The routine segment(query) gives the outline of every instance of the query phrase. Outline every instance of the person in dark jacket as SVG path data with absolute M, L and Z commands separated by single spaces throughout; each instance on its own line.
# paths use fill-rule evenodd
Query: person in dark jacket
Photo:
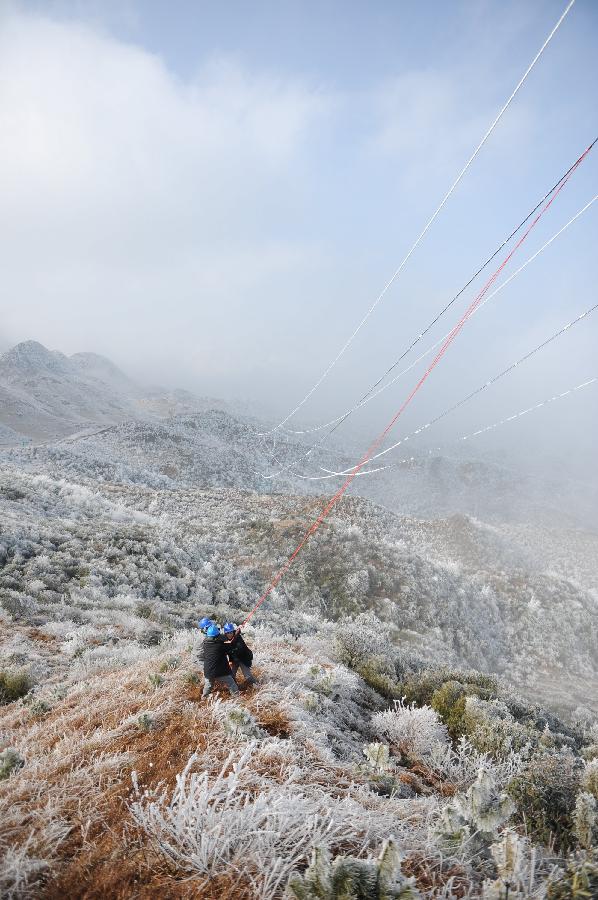
M 253 652 L 247 645 L 242 637 L 240 628 L 237 628 L 232 622 L 227 622 L 223 627 L 223 633 L 226 641 L 225 645 L 227 654 L 231 664 L 231 672 L 234 677 L 240 668 L 246 682 L 250 684 L 255 684 L 256 680 L 251 672 L 251 667 L 253 659 Z
M 239 688 L 233 676 L 227 653 L 227 645 L 225 641 L 225 635 L 221 634 L 217 625 L 213 624 L 208 627 L 203 643 L 196 658 L 198 662 L 203 662 L 204 682 L 202 697 L 207 697 L 211 692 L 215 681 L 225 685 L 232 695 L 239 693 Z

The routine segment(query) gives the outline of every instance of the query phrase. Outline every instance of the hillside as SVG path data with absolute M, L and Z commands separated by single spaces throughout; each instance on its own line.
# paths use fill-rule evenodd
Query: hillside
M 356 499 L 347 499 L 287 582 L 246 630 L 260 684 L 233 701 L 222 694 L 203 702 L 193 652 L 198 643 L 197 614 L 241 620 L 267 576 L 322 501 L 227 490 L 163 490 L 99 483 L 94 487 L 5 468 L 0 481 L 2 537 L 0 544 L 0 738 L 5 749 L 0 756 L 0 887 L 5 897 L 135 898 L 418 897 L 566 897 L 576 878 L 598 885 L 592 854 L 566 860 L 569 850 L 587 843 L 575 809 L 594 800 L 598 736 L 589 707 L 596 709 L 596 616 L 587 594 L 558 575 L 541 575 L 520 558 L 515 569 L 505 536 L 464 519 L 426 526 Z M 557 677 L 567 701 L 585 705 L 568 722 L 511 692 L 509 681 L 534 695 L 530 672 Z M 319 879 L 345 884 L 344 893 L 308 887 Z M 505 683 L 470 668 L 502 669 Z M 476 551 L 491 565 L 481 584 Z
M 129 420 L 155 420 L 178 414 L 226 406 L 220 401 L 196 397 L 188 392 L 139 385 L 105 357 L 92 353 L 76 353 L 69 357 L 57 351 L 51 351 L 36 341 L 25 341 L 0 354 L 0 443 L 17 444 L 26 439 L 36 443 L 61 438 L 86 428 Z
M 275 462 L 251 420 L 181 392 L 174 412 L 166 394 L 139 389 L 108 361 L 85 353 L 71 358 L 22 344 L 4 369 L 4 388 L 29 399 L 31 435 L 62 426 L 63 436 L 0 450 L 0 894 L 9 898 L 206 898 L 314 900 L 396 897 L 556 900 L 581 885 L 598 891 L 596 810 L 598 751 L 598 536 L 576 495 L 564 514 L 558 492 L 529 508 L 539 482 L 490 462 L 424 457 L 356 486 L 361 495 L 345 496 L 246 629 L 260 683 L 233 700 L 225 693 L 201 701 L 202 676 L 195 661 L 199 615 L 240 622 L 324 505 L 321 482 L 261 477 Z M 282 446 L 282 465 L 306 451 L 290 443 Z

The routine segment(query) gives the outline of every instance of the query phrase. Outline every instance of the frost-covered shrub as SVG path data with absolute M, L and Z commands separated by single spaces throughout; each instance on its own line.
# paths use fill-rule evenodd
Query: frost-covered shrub
M 232 706 L 227 709 L 224 719 L 224 726 L 227 733 L 233 737 L 242 738 L 246 740 L 253 739 L 260 737 L 263 733 L 252 714 L 245 708 L 236 706 Z
M 499 759 L 493 758 L 487 753 L 482 753 L 472 746 L 468 739 L 463 736 L 456 745 L 437 745 L 433 750 L 429 759 L 430 766 L 458 788 L 464 789 L 470 786 L 476 779 L 480 770 L 483 769 L 491 773 L 499 789 L 505 788 L 511 780 L 523 770 L 528 760 L 528 754 L 513 751 L 509 754 Z
M 0 780 L 5 779 L 13 772 L 24 766 L 24 759 L 15 749 L 10 747 L 0 752 Z
M 564 870 L 549 880 L 546 896 L 548 900 L 587 900 L 598 897 L 598 851 L 593 851 L 579 853 L 568 858 Z
M 415 887 L 413 878 L 406 878 L 401 871 L 401 858 L 394 840 L 390 839 L 384 844 L 378 859 L 359 859 L 354 857 L 338 856 L 333 859 L 326 848 L 317 848 L 313 851 L 310 865 L 302 876 L 292 876 L 287 887 L 288 895 L 295 900 L 385 900 L 416 900 L 421 896 Z
M 394 702 L 394 708 L 374 715 L 372 719 L 373 728 L 379 736 L 387 739 L 401 751 L 408 758 L 425 760 L 430 758 L 436 747 L 448 744 L 448 734 L 446 728 L 441 722 L 436 712 L 427 706 L 418 708 L 413 705 L 408 706 L 399 700 Z
M 355 671 L 362 677 L 366 684 L 383 696 L 390 699 L 401 699 L 401 694 L 396 679 L 387 658 L 379 656 L 373 656 L 366 661 L 356 666 Z
M 334 649 L 337 660 L 355 670 L 374 656 L 381 655 L 381 651 L 387 641 L 383 631 L 382 624 L 374 615 L 365 613 L 358 616 L 352 621 L 337 625 L 334 637 Z
M 161 785 L 154 791 L 141 792 L 133 775 L 136 798 L 130 807 L 133 818 L 156 851 L 184 873 L 206 879 L 235 873 L 235 878 L 249 880 L 253 887 L 252 896 L 266 900 L 277 895 L 297 867 L 307 862 L 312 849 L 347 836 L 348 817 L 333 815 L 322 798 L 315 794 L 306 795 L 290 778 L 282 783 L 263 781 L 256 792 L 256 777 L 249 766 L 257 745 L 250 743 L 237 761 L 232 753 L 215 779 L 206 772 L 192 772 L 198 758 L 194 754 L 179 777 L 172 795 Z M 201 882 L 197 881 L 197 896 L 201 895 Z
M 578 761 L 570 751 L 560 751 L 537 754 L 531 758 L 519 776 L 515 777 L 509 786 L 508 791 L 516 806 L 515 819 L 527 828 L 529 835 L 536 841 L 548 846 L 553 840 L 559 850 L 566 851 L 573 846 L 572 826 L 577 793 L 580 785 L 580 767 Z
M 467 689 L 458 681 L 451 680 L 446 682 L 432 694 L 430 705 L 439 715 L 447 727 L 450 737 L 455 741 L 464 735 L 465 731 L 464 717 L 467 694 Z
M 589 793 L 583 791 L 578 794 L 573 815 L 573 831 L 581 848 L 587 850 L 591 848 L 595 842 L 595 838 L 597 831 L 597 824 L 598 820 L 596 799 Z
M 389 748 L 386 744 L 375 742 L 367 744 L 363 749 L 363 753 L 369 766 L 373 771 L 382 773 L 388 770 L 389 766 Z
M 531 891 L 534 885 L 534 862 L 531 857 L 529 841 L 511 829 L 506 829 L 502 834 L 500 840 L 491 846 L 490 850 L 496 866 L 498 878 L 492 880 L 488 879 L 483 882 L 482 892 L 483 900 L 529 900 Z
M 52 708 L 49 702 L 41 698 L 34 698 L 29 705 L 30 715 L 35 718 L 42 718 L 50 712 Z
M 7 704 L 25 696 L 32 689 L 32 684 L 29 674 L 23 671 L 16 671 L 0 670 L 0 704 Z
M 598 759 L 593 759 L 586 763 L 581 773 L 581 786 L 583 790 L 589 792 L 598 801 Z
M 22 620 L 26 621 L 36 613 L 39 607 L 35 600 L 31 597 L 16 590 L 3 590 L 0 599 L 0 604 L 4 609 L 14 619 L 18 621 Z
M 496 699 L 488 701 L 482 700 L 475 696 L 470 696 L 465 699 L 465 705 L 462 717 L 462 726 L 468 739 L 474 747 L 481 752 L 485 752 L 495 757 L 503 757 L 513 751 L 520 751 L 529 746 L 532 736 L 528 728 L 517 723 L 509 711 L 505 703 Z
M 432 705 L 432 699 L 435 693 L 441 690 L 447 682 L 454 682 L 462 685 L 468 695 L 475 695 L 483 699 L 491 699 L 497 695 L 498 691 L 497 680 L 495 676 L 489 675 L 474 671 L 459 671 L 442 667 L 440 668 L 427 668 L 422 671 L 416 671 L 405 674 L 400 682 L 399 687 L 406 701 L 418 705 Z
M 490 845 L 497 840 L 499 830 L 513 814 L 515 807 L 508 795 L 499 791 L 492 775 L 487 771 L 481 769 L 474 784 L 463 794 L 456 795 L 442 810 L 436 828 L 436 833 L 442 843 L 457 850 L 467 842 L 469 853 L 477 853 L 489 849 Z

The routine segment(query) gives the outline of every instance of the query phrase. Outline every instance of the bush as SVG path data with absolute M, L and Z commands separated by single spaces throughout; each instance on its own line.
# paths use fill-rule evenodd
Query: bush
M 24 766 L 24 760 L 16 750 L 12 748 L 8 748 L 0 753 L 0 780 L 7 778 L 13 772 Z
M 11 672 L 4 670 L 0 672 L 0 704 L 7 704 L 25 696 L 32 688 L 32 683 L 27 673 L 23 671 L 17 672 Z
M 564 872 L 548 885 L 547 900 L 584 900 L 598 896 L 598 850 L 587 853 L 581 853 L 569 858 Z
M 401 695 L 398 684 L 396 680 L 389 671 L 385 660 L 380 657 L 373 657 L 355 666 L 354 669 L 359 676 L 363 679 L 368 686 L 387 699 L 401 699 Z
M 377 734 L 388 739 L 407 757 L 411 759 L 424 760 L 429 758 L 438 745 L 442 746 L 448 744 L 448 737 L 446 728 L 440 721 L 436 712 L 427 706 L 420 708 L 405 705 L 402 701 L 395 701 L 394 709 L 374 715 L 372 722 Z
M 591 761 L 586 763 L 581 776 L 581 785 L 583 790 L 588 792 L 598 801 L 598 759 L 592 759 Z
M 467 691 L 464 685 L 457 681 L 452 680 L 446 682 L 433 693 L 430 705 L 439 715 L 446 726 L 451 739 L 456 742 L 465 734 L 466 730 L 464 719 Z
M 479 752 L 490 754 L 493 758 L 503 758 L 513 751 L 523 751 L 531 744 L 538 744 L 538 735 L 514 719 L 505 703 L 496 699 L 489 701 L 482 700 L 475 696 L 465 697 L 465 705 L 462 722 L 467 738 Z
M 562 751 L 537 755 L 532 758 L 521 774 L 512 780 L 508 788 L 508 792 L 517 806 L 516 820 L 527 827 L 528 832 L 533 839 L 547 846 L 554 842 L 557 850 L 562 852 L 572 849 L 575 840 L 572 831 L 576 797 L 580 783 L 580 774 L 576 758 L 569 751 Z
M 405 877 L 401 871 L 399 853 L 392 839 L 385 843 L 377 860 L 340 856 L 332 860 L 330 853 L 324 848 L 313 849 L 311 863 L 304 875 L 290 878 L 287 890 L 290 896 L 296 900 L 346 900 L 350 898 L 357 900 L 415 900 L 421 896 L 414 886 L 414 879 Z
M 407 701 L 419 705 L 431 705 L 433 696 L 438 691 L 448 682 L 458 683 L 463 686 L 468 696 L 474 694 L 482 699 L 491 699 L 497 696 L 498 692 L 497 681 L 495 677 L 474 671 L 465 672 L 455 671 L 445 668 L 437 668 L 408 674 L 401 681 L 398 687 Z

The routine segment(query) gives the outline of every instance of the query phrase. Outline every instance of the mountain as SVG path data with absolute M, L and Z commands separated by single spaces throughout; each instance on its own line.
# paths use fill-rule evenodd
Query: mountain
M 28 341 L 0 357 L 1 434 L 11 445 L 0 449 L 0 895 L 10 898 L 215 898 L 286 900 L 342 896 L 398 896 L 430 900 L 573 896 L 577 884 L 598 892 L 598 852 L 589 849 L 598 789 L 598 530 L 586 526 L 592 493 L 550 484 L 490 461 L 424 455 L 373 477 L 358 477 L 262 604 L 263 592 L 321 513 L 336 481 L 309 481 L 298 476 L 319 471 L 319 459 L 300 443 L 262 441 L 259 423 L 190 393 L 141 387 L 102 357 L 82 353 L 70 358 Z M 197 619 L 243 622 L 255 610 L 243 633 L 253 650 L 258 686 L 202 699 Z M 340 450 L 334 465 L 349 467 L 354 457 Z M 503 870 L 504 859 L 517 859 L 515 870 Z
M 0 433 L 1 443 L 18 443 L 28 438 L 35 443 L 57 439 L 100 425 L 112 424 L 126 420 L 155 420 L 182 413 L 194 412 L 224 405 L 220 402 L 196 397 L 188 392 L 167 390 L 157 387 L 146 388 L 137 384 L 108 359 L 95 353 L 77 353 L 69 357 L 57 351 L 51 351 L 36 341 L 25 341 L 0 355 L 0 425 L 9 430 Z

